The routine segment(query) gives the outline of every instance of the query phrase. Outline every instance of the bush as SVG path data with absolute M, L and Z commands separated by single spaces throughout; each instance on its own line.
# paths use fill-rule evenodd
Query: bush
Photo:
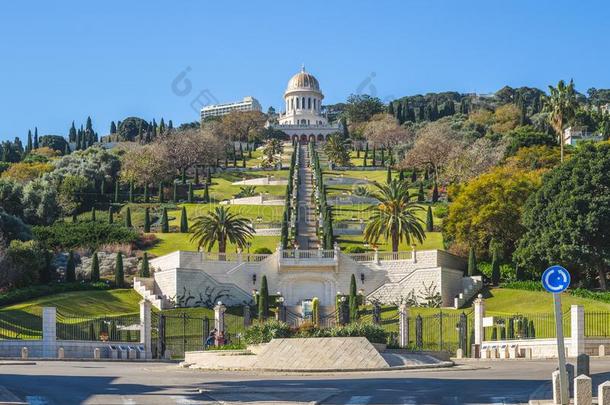
M 273 254 L 273 253 L 269 248 L 263 247 L 261 247 L 256 249 L 252 252 L 255 254 Z
M 47 252 L 42 248 L 38 242 L 32 241 L 23 242 L 18 240 L 13 240 L 6 251 L 7 266 L 0 266 L 0 287 L 23 287 L 35 284 L 39 282 L 42 275 L 46 274 L 47 264 Z
M 441 218 L 441 219 L 446 217 L 448 213 L 448 204 L 446 203 L 437 203 L 434 208 L 434 212 L 437 218 Z
M 387 341 L 387 333 L 384 329 L 377 325 L 365 323 L 351 323 L 344 326 L 339 326 L 328 329 L 328 337 L 364 337 L 372 343 L 378 343 L 385 344 Z
M 365 253 L 366 251 L 363 247 L 357 246 L 350 246 L 345 249 L 345 253 L 354 254 L 356 254 Z
M 102 282 L 92 283 L 82 283 L 77 282 L 73 283 L 58 283 L 42 285 L 38 285 L 22 288 L 12 289 L 8 291 L 0 293 L 0 306 L 4 306 L 18 303 L 45 296 L 74 291 L 99 290 L 106 290 L 110 288 L 107 284 Z
M 511 283 L 510 282 L 516 281 L 516 274 L 515 270 L 514 265 L 510 264 L 500 264 L 500 281 L 505 282 Z M 489 279 L 493 279 L 492 274 L 492 264 L 488 262 L 479 262 L 478 265 L 479 272 Z
M 512 282 L 503 283 L 502 286 L 503 288 L 523 290 L 532 291 L 545 291 L 540 281 L 510 281 Z
M 255 323 L 244 331 L 244 341 L 248 344 L 257 344 L 270 342 L 273 338 L 286 338 L 291 336 L 291 330 L 289 325 L 283 322 L 273 320 L 269 320 L 271 321 Z
M 100 222 L 87 222 L 71 223 L 59 222 L 47 227 L 39 226 L 34 227 L 33 231 L 35 238 L 41 242 L 44 246 L 55 249 L 72 249 L 78 247 L 84 247 L 92 249 L 98 249 L 101 245 L 110 244 L 131 244 L 137 240 L 138 234 L 133 230 L 115 223 L 111 224 Z

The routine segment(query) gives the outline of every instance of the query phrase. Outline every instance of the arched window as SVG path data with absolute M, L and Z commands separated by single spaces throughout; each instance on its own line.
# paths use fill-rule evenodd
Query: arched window
M 297 98 L 296 108 L 299 109 L 300 107 L 300 100 L 301 99 Z
M 301 105 L 304 110 L 305 108 L 305 97 L 302 97 L 302 101 Z
M 316 109 L 316 100 L 314 97 L 313 102 L 313 107 L 315 111 Z
M 294 100 L 292 97 L 290 100 L 290 109 L 293 110 L 294 110 Z
M 311 97 L 309 97 L 308 100 L 308 109 L 311 110 Z

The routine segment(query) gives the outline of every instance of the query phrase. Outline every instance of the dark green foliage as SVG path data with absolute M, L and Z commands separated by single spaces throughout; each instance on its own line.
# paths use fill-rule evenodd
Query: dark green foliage
M 6 239 L 10 241 L 16 239 L 24 241 L 32 238 L 32 233 L 31 228 L 27 225 L 19 218 L 13 215 L 9 215 L 3 211 L 2 207 L 0 207 L 0 234 L 3 234 Z
M 399 172 L 399 179 L 400 181 L 404 181 L 405 179 L 404 171 L 401 169 Z
M 164 207 L 162 212 L 161 227 L 161 232 L 164 233 L 169 233 L 169 223 L 168 219 L 167 208 Z
M 39 147 L 48 147 L 52 149 L 61 153 L 65 151 L 67 143 L 64 137 L 57 135 L 44 135 L 39 138 Z
M 184 186 L 186 183 L 186 169 L 182 169 L 181 172 L 181 181 Z
M 414 169 L 411 174 L 411 182 L 414 183 L 417 179 L 417 173 Z
M 150 233 L 150 215 L 149 208 L 147 207 L 145 208 L 144 223 L 144 232 L 146 233 Z
M 140 277 L 144 277 L 146 278 L 150 277 L 150 272 L 149 265 L 148 254 L 149 253 L 145 252 L 143 254 L 142 261 L 140 269 Z
M 188 221 L 186 207 L 184 206 L 183 205 L 181 214 L 180 231 L 182 233 L 188 233 L 189 231 Z
M 251 345 L 255 344 L 268 343 L 273 339 L 286 338 L 290 337 L 292 333 L 290 325 L 286 324 L 286 323 L 274 320 L 270 320 L 266 322 L 258 322 L 247 328 L 243 336 L 246 343 Z
M 205 203 L 206 203 L 210 202 L 209 195 L 208 184 L 206 183 L 204 188 L 203 201 Z
M 127 208 L 126 206 L 125 219 L 125 225 L 127 228 L 131 228 L 132 226 L 131 213 L 129 205 Z
M 498 340 L 498 337 L 497 328 L 495 325 L 492 329 L 491 340 L 494 341 Z
M 173 185 L 173 198 L 172 202 L 177 203 L 178 201 L 177 183 L 174 180 Z
M 120 184 L 118 180 L 116 181 L 115 182 L 114 198 L 114 202 L 117 203 L 119 202 L 120 194 Z
M 189 183 L 188 188 L 188 203 L 193 203 L 194 199 L 193 187 L 192 183 Z
M 96 210 L 94 206 L 91 211 L 91 219 L 92 221 L 96 221 Z
M 118 252 L 116 256 L 115 269 L 115 286 L 118 288 L 123 288 L 124 286 L 124 277 L 123 260 L 122 253 Z
M 80 247 L 95 249 L 104 244 L 127 244 L 136 241 L 138 234 L 131 229 L 124 227 L 118 224 L 110 224 L 103 222 L 82 222 L 78 223 L 56 222 L 55 224 L 46 227 L 42 226 L 37 226 L 33 228 L 34 237 L 42 243 L 46 247 L 50 249 L 72 249 Z
M 474 248 L 471 247 L 469 251 L 468 266 L 468 274 L 469 276 L 473 276 L 478 275 L 478 272 L 476 254 Z
M 514 323 L 514 319 L 512 318 L 508 319 L 507 335 L 508 339 L 514 339 L 515 337 Z
M 358 299 L 357 292 L 356 279 L 354 274 L 352 274 L 350 279 L 349 302 L 349 314 L 350 322 L 355 322 L 358 317 Z
M 145 203 L 149 203 L 149 195 L 148 184 L 145 184 L 144 187 L 144 201 Z
M 114 141 L 139 141 L 138 136 L 145 133 L 149 130 L 149 126 L 148 122 L 140 118 L 136 117 L 128 117 L 119 123 L 117 130 L 117 139 Z
M 256 248 L 253 252 L 253 254 L 270 254 L 274 253 L 268 248 L 264 247 L 258 247 L 260 248 Z
M 113 206 L 109 206 L 108 211 L 108 222 L 109 224 L 113 224 L 114 220 Z
M 499 327 L 500 331 L 500 340 L 506 340 L 506 330 L 504 326 L 501 326 Z
M 423 184 L 420 180 L 419 187 L 417 201 L 420 202 L 424 202 L 425 200 L 425 196 Z
M 429 232 L 433 232 L 434 230 L 434 226 L 433 217 L 432 208 L 429 204 L 427 211 L 426 224 L 426 231 Z
M 196 166 L 195 167 L 194 183 L 197 185 L 199 185 L 200 184 L 199 173 L 198 167 Z
M 533 320 L 531 320 L 529 321 L 528 330 L 528 337 L 531 338 L 535 338 L 536 336 L 536 332 Z
M 500 266 L 498 254 L 498 249 L 493 249 L 492 260 L 492 273 L 491 277 L 493 285 L 497 286 L 500 282 L 500 277 L 501 275 L 500 270 Z
M 131 203 L 135 202 L 134 201 L 134 185 L 132 181 L 129 185 L 129 192 L 128 201 Z
M 69 254 L 66 266 L 66 270 L 65 277 L 66 282 L 73 282 L 76 280 L 75 267 L 76 267 L 74 255 L 72 251 L 70 251 Z
M 439 196 L 438 187 L 436 183 L 434 183 L 434 185 L 432 193 L 432 202 L 435 203 L 438 201 Z
M 100 280 L 100 276 L 99 261 L 97 251 L 93 253 L 91 265 L 90 280 L 92 282 L 97 282 Z
M 264 274 L 261 281 L 261 286 L 258 307 L 258 320 L 264 320 L 268 318 L 269 312 L 269 295 L 268 288 L 267 279 Z
M 387 168 L 386 183 L 390 185 L 392 178 L 391 166 L 389 164 Z
M 164 195 L 163 182 L 159 183 L 159 188 L 158 193 L 159 203 L 162 204 L 165 202 L 164 199 Z

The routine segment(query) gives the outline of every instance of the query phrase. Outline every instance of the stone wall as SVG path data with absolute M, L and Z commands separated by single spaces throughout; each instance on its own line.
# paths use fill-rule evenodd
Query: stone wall
M 100 276 L 105 277 L 114 275 L 117 253 L 98 252 L 98 257 L 100 272 Z M 80 262 L 76 267 L 76 271 L 77 279 L 89 279 L 91 270 L 92 256 L 80 256 Z M 139 261 L 137 257 L 127 257 L 123 255 L 123 267 L 125 276 L 131 276 L 137 274 Z

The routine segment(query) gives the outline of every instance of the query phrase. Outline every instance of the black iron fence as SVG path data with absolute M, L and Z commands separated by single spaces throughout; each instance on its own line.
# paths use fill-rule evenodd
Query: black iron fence
M 488 341 L 501 340 L 531 339 L 538 338 L 552 338 L 556 337 L 555 315 L 551 313 L 535 313 L 531 314 L 524 314 L 498 315 L 488 316 L 493 319 L 493 325 L 489 325 L 485 327 L 485 336 L 484 340 Z M 566 311 L 562 317 L 563 332 L 565 336 L 570 336 L 571 332 L 570 311 Z
M 0 340 L 5 339 L 10 339 L 33 340 L 42 339 L 42 308 L 27 308 L 27 310 L 8 310 L 0 311 Z
M 585 311 L 585 317 L 584 315 L 585 325 L 585 336 L 590 337 L 594 337 L 605 338 L 610 337 L 610 312 L 589 312 Z
M 172 358 L 184 358 L 185 351 L 197 351 L 204 350 L 206 346 L 206 341 L 210 335 L 214 322 L 207 317 L 201 316 L 190 315 L 186 312 L 180 312 L 172 311 L 169 313 L 153 313 L 151 321 L 152 325 L 153 356 L 157 358 L 165 358 L 169 353 Z
M 57 339 L 66 340 L 76 340 L 120 342 L 140 342 L 140 318 L 139 314 L 131 314 L 115 316 L 99 316 L 95 317 L 84 315 L 76 315 L 57 312 L 56 333 Z

